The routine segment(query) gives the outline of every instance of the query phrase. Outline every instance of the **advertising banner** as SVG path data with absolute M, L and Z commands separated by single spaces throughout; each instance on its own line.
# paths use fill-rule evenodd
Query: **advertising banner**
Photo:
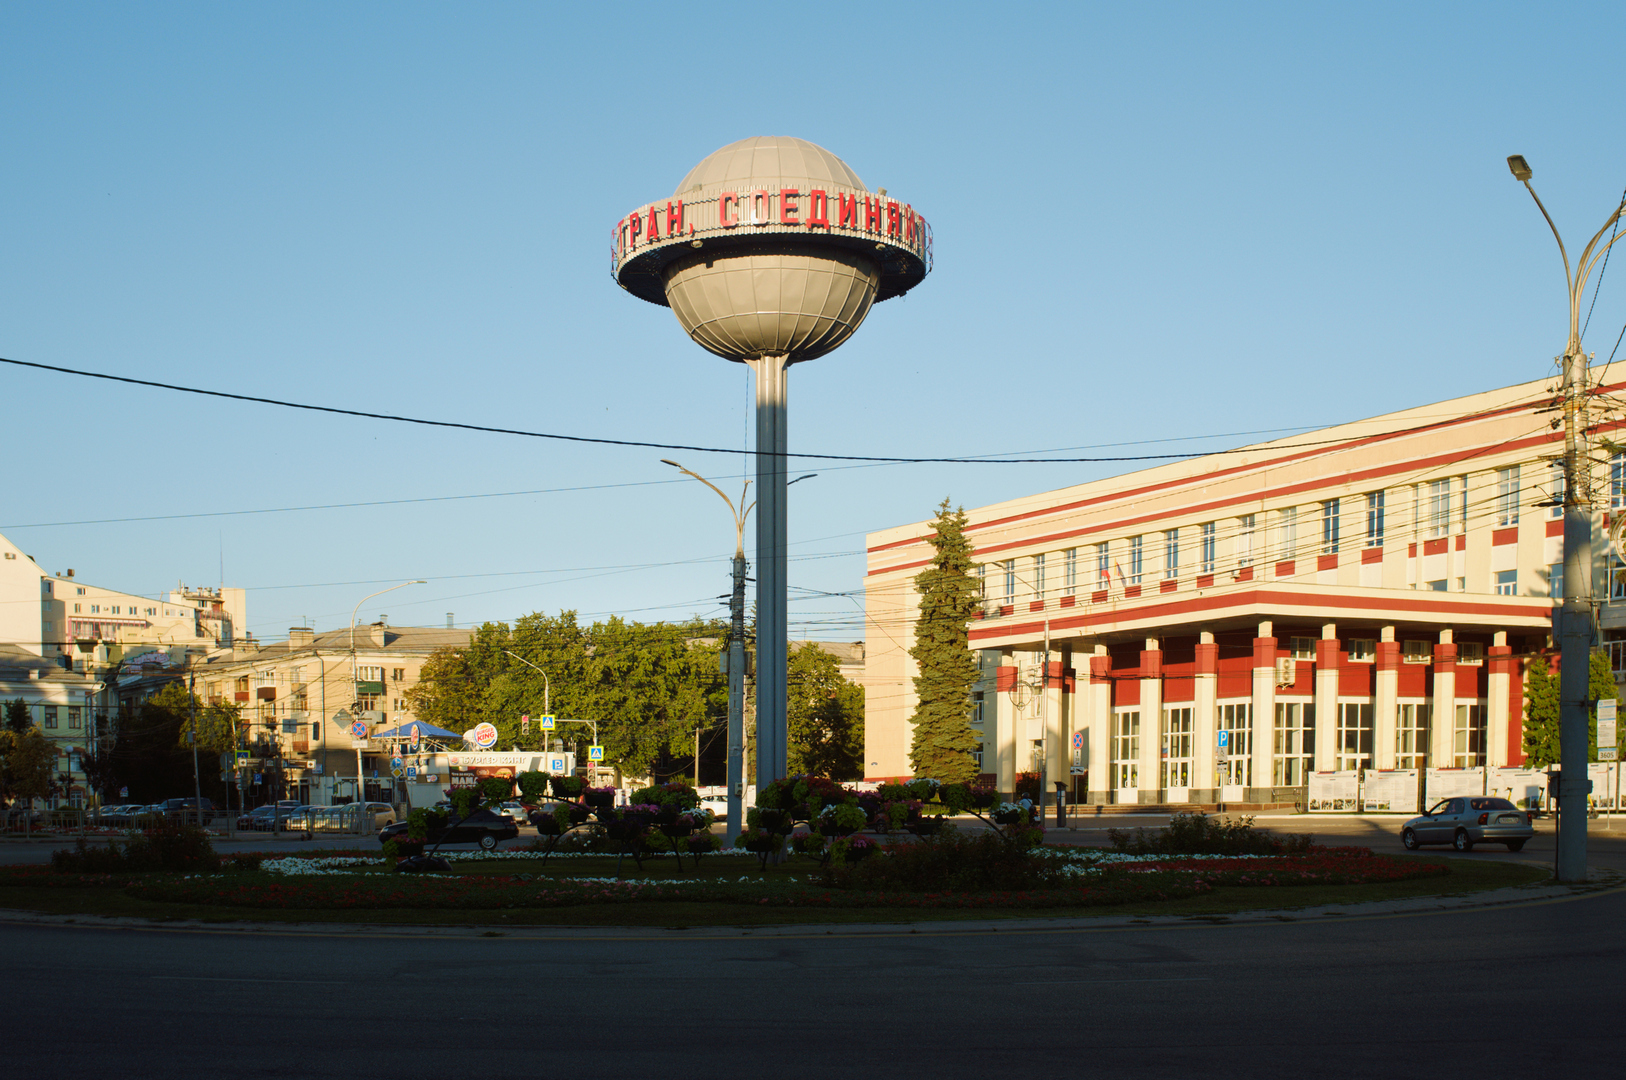
M 1589 805 L 1595 809 L 1606 810 L 1618 810 L 1616 784 L 1616 764 L 1607 762 L 1594 762 L 1588 764 L 1588 777 L 1592 782 L 1592 792 L 1589 798 Z
M 1309 812 L 1349 812 L 1358 809 L 1359 774 L 1353 770 L 1311 773 L 1308 779 Z
M 1418 813 L 1418 771 L 1414 769 L 1398 769 L 1394 770 L 1370 770 L 1366 772 L 1362 792 L 1362 809 L 1371 812 Z

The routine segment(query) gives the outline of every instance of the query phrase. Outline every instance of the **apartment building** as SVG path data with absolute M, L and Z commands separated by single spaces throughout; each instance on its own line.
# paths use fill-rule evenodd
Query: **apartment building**
M 471 630 L 390 626 L 380 623 L 319 633 L 309 628 L 292 628 L 286 641 L 225 650 L 194 660 L 186 676 L 202 700 L 236 702 L 247 725 L 241 744 L 248 752 L 247 773 L 276 774 L 287 796 L 318 804 L 354 795 L 359 762 L 366 797 L 388 799 L 394 786 L 387 760 L 370 740 L 356 740 L 351 728 L 358 717 L 371 732 L 412 720 L 405 692 L 417 682 L 424 662 L 440 647 L 467 645 Z
M 985 775 L 1008 791 L 1019 772 L 1039 770 L 1092 803 L 1300 801 L 1312 772 L 1521 765 L 1522 665 L 1549 646 L 1553 600 L 1562 592 L 1561 432 L 1553 428 L 1554 385 L 1537 381 L 968 510 L 985 603 L 969 634 L 985 675 L 970 706 Z M 928 521 L 870 534 L 867 577 L 867 774 L 907 775 L 915 668 L 907 653 L 919 602 L 913 579 L 928 559 Z M 1594 584 L 1604 633 L 1619 676 L 1626 640 L 1626 574 L 1606 535 L 1626 503 L 1626 455 L 1593 455 Z M 1594 386 L 1588 425 L 1605 433 L 1622 423 L 1609 401 L 1619 385 Z

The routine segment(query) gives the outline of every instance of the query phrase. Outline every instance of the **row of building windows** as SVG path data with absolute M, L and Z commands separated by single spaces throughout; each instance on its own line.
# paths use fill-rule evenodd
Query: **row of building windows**
M 1051 569 L 1059 561 L 1061 594 L 1074 595 L 1082 588 L 1098 591 L 1120 586 L 1144 585 L 1157 544 L 1161 551 L 1157 571 L 1164 580 L 1177 579 L 1183 571 L 1211 575 L 1219 568 L 1219 529 L 1216 521 L 1196 524 L 1194 559 L 1183 545 L 1182 528 L 1099 543 L 1085 549 L 1094 565 L 1082 573 L 1080 548 L 1032 555 L 1032 579 L 1025 582 L 1019 577 L 1015 558 L 998 563 L 1002 603 L 1014 604 L 1019 584 L 1030 586 L 1034 597 L 1044 600 L 1056 588 Z M 1236 569 L 1263 561 L 1289 561 L 1307 553 L 1301 535 L 1300 506 L 1237 516 L 1227 530 Z M 1413 486 L 1413 524 L 1426 540 L 1467 532 L 1470 515 L 1466 475 L 1433 480 Z M 1334 497 L 1316 504 L 1314 511 L 1319 540 L 1308 554 L 1338 555 L 1351 541 L 1345 526 L 1349 500 Z M 1378 490 L 1358 496 L 1357 542 L 1364 548 L 1382 548 L 1386 533 L 1386 491 Z M 1496 469 L 1493 520 L 1497 528 L 1518 524 L 1522 496 L 1519 465 Z M 1616 454 L 1611 463 L 1611 507 L 1626 508 L 1626 454 Z M 1540 503 L 1555 517 L 1562 516 L 1563 478 L 1556 462 L 1549 470 L 1548 497 Z M 1493 571 L 1489 590 L 1499 595 L 1518 595 L 1517 570 Z M 1626 563 L 1618 563 L 1619 573 L 1611 575 L 1611 598 L 1626 599 Z M 1451 577 L 1420 582 L 1424 590 L 1451 591 Z M 1551 596 L 1562 595 L 1561 566 L 1551 568 Z M 984 596 L 988 598 L 986 566 L 979 566 Z M 1467 591 L 1467 579 L 1458 576 L 1455 591 Z
M 1303 786 L 1314 769 L 1316 710 L 1314 702 L 1276 702 L 1273 735 L 1271 783 L 1277 786 Z M 1158 786 L 1165 789 L 1193 787 L 1193 708 L 1186 705 L 1163 708 Z M 1227 733 L 1227 749 L 1223 760 L 1215 759 L 1221 785 L 1252 786 L 1253 712 L 1251 702 L 1219 703 L 1218 730 Z M 1334 768 L 1352 770 L 1372 767 L 1374 734 L 1373 706 L 1365 702 L 1342 702 L 1337 705 Z M 1139 789 L 1141 710 L 1125 707 L 1114 712 L 1109 746 L 1111 787 L 1122 789 Z M 1394 748 L 1397 769 L 1421 768 L 1425 760 L 1433 706 L 1423 701 L 1399 704 Z M 1450 767 L 1469 768 L 1485 764 L 1485 710 L 1480 703 L 1458 702 L 1454 711 Z

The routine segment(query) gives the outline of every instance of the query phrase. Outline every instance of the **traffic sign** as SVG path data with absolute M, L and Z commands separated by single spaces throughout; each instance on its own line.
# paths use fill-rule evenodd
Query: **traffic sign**
M 542 729 L 549 731 L 555 730 L 556 726 L 556 716 L 549 714 L 545 714 L 539 717 Z
M 249 755 L 247 751 L 238 751 L 236 755 L 237 764 L 240 767 L 246 766 L 249 760 Z
M 409 780 L 415 780 L 418 775 L 418 768 L 415 766 L 407 766 L 405 770 L 406 776 Z
M 1083 730 L 1072 732 L 1072 749 L 1081 751 L 1084 747 L 1084 733 Z
M 396 778 L 401 778 L 404 774 L 404 768 L 396 767 L 391 769 L 392 775 Z
M 589 746 L 588 757 L 590 761 L 597 762 L 604 760 L 604 747 L 600 745 Z
M 398 755 L 391 757 L 391 763 L 392 769 L 400 769 L 403 767 L 404 763 L 403 759 Z
M 120 798 L 128 798 L 128 787 L 121 787 L 120 792 Z
M 366 724 L 360 720 L 356 720 L 351 727 L 351 732 L 354 738 L 358 740 L 366 740 L 368 736 L 368 730 Z
M 253 784 L 258 785 L 262 783 L 262 774 L 257 772 L 253 774 Z
M 1218 733 L 1218 747 L 1227 747 L 1229 744 L 1229 732 L 1226 730 L 1220 730 Z

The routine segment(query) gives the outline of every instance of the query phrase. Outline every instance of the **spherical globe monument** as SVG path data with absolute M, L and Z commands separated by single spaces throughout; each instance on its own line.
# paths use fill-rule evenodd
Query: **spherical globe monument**
M 923 280 L 932 267 L 931 229 L 911 205 L 889 196 L 885 188 L 871 192 L 844 161 L 814 143 L 789 137 L 754 137 L 732 143 L 707 156 L 684 177 L 670 199 L 645 204 L 617 222 L 612 240 L 612 271 L 619 285 L 644 301 L 670 307 L 691 339 L 717 356 L 750 364 L 756 372 L 758 631 L 760 656 L 786 656 L 786 368 L 835 350 L 857 330 L 875 302 L 902 295 Z M 758 665 L 758 778 L 761 785 L 786 774 L 784 663 Z M 731 828 L 737 828 L 735 739 L 730 731 Z

